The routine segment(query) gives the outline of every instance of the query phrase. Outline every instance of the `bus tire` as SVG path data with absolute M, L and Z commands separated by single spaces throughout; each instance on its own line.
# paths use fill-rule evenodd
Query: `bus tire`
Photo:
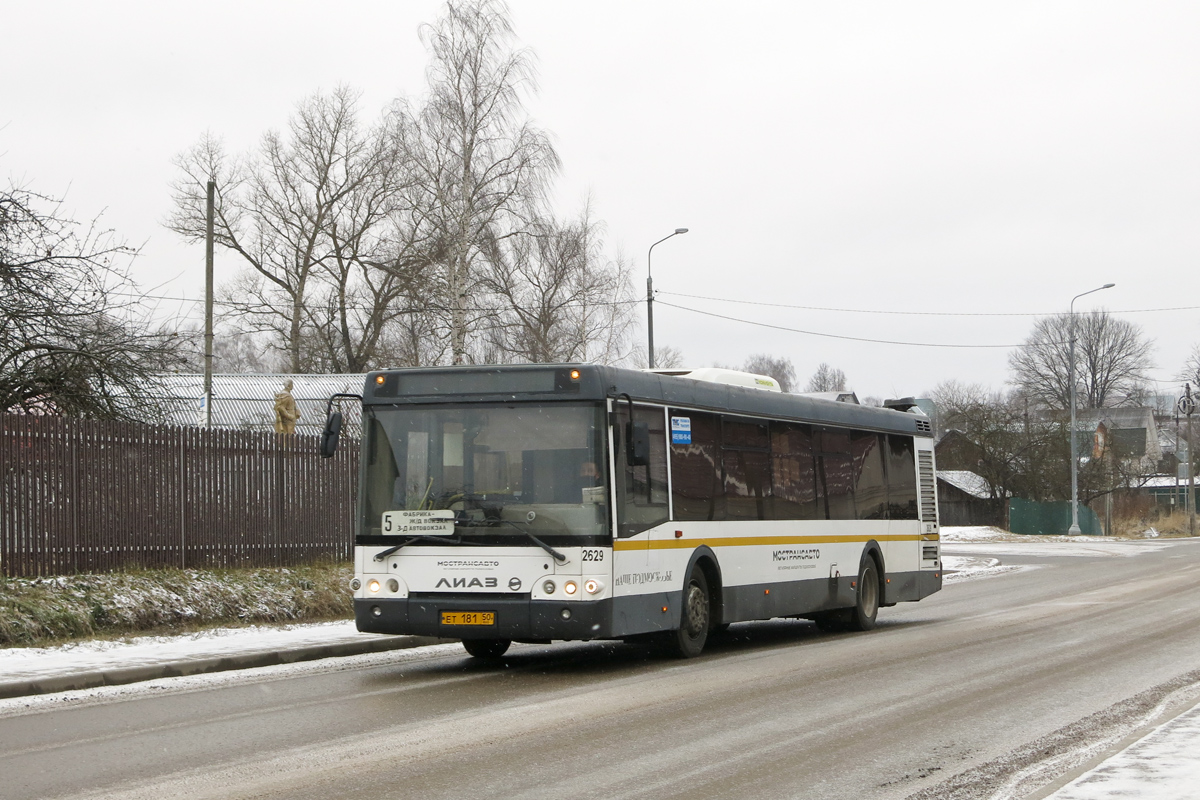
M 875 559 L 867 555 L 863 562 L 857 584 L 856 601 L 854 608 L 850 610 L 847 628 L 851 630 L 860 631 L 868 631 L 874 629 L 880 603 L 880 582 Z
M 473 657 L 481 659 L 498 659 L 510 648 L 511 640 L 505 639 L 464 639 L 462 643 L 467 653 Z
M 670 641 L 672 653 L 682 658 L 692 658 L 698 656 L 704 648 L 709 632 L 711 609 L 709 590 L 705 574 L 699 566 L 694 566 L 683 591 L 680 625 L 672 634 Z

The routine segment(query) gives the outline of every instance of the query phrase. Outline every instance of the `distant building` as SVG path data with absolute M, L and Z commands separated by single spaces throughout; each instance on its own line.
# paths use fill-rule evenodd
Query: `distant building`
M 988 482 L 982 476 L 967 470 L 946 470 L 938 469 L 937 474 L 938 485 L 937 489 L 940 524 L 950 526 L 988 526 L 1007 527 L 1007 504 L 1008 492 L 1001 490 L 1001 498 L 993 499 Z
M 1154 415 L 1154 409 L 1147 407 L 1085 409 L 1077 413 L 1078 431 L 1083 434 L 1076 439 L 1079 455 L 1086 458 L 1092 455 L 1095 433 L 1102 426 L 1113 455 L 1121 461 L 1140 463 L 1146 473 L 1159 471 L 1164 455 L 1158 427 Z

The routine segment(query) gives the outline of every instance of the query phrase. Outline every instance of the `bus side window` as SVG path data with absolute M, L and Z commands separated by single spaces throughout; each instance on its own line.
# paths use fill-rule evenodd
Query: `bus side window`
M 888 518 L 895 520 L 918 520 L 918 505 L 914 442 L 912 438 L 895 434 L 888 434 L 887 463 L 888 485 Z
M 818 512 L 818 487 L 815 456 L 813 450 L 813 431 L 810 425 L 789 422 L 779 423 L 772 422 L 770 426 L 772 471 L 771 512 L 768 518 L 782 520 L 813 520 L 823 516 L 823 512 Z
M 768 426 L 766 422 L 747 420 L 727 416 L 722 419 L 723 473 L 726 520 L 767 520 L 771 479 L 770 475 Z
M 616 467 L 622 478 L 618 483 L 618 536 L 628 537 L 667 521 L 666 433 L 662 407 L 634 407 L 633 419 L 640 429 L 643 425 L 649 434 L 649 463 L 644 465 L 630 465 L 627 451 L 629 445 L 628 414 L 623 404 L 615 416 L 619 420 L 616 432 L 618 453 Z
M 828 428 L 818 431 L 820 474 L 824 491 L 826 518 L 832 520 L 856 520 L 856 513 L 854 501 L 854 487 L 855 479 L 849 432 L 844 430 Z
M 882 520 L 887 518 L 887 485 L 882 454 L 881 440 L 886 441 L 886 435 L 871 432 L 857 431 L 852 433 L 851 444 L 854 472 L 854 492 L 857 518 L 861 520 Z
M 689 420 L 689 429 L 686 442 L 673 441 L 671 449 L 672 483 L 674 516 L 675 520 L 723 520 L 725 516 L 724 484 L 720 432 L 720 418 L 716 415 L 689 411 L 671 410 L 672 419 Z

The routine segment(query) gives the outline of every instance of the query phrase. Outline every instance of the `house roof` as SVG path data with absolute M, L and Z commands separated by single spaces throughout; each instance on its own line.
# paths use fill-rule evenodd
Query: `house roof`
M 293 381 L 292 394 L 300 414 L 296 429 L 298 433 L 320 433 L 324 426 L 327 400 L 334 394 L 342 393 L 361 395 L 365 382 L 365 374 L 312 375 L 308 374 L 213 374 L 212 423 L 214 427 L 273 431 L 275 394 L 283 391 L 285 381 Z M 155 399 L 160 403 L 169 423 L 183 425 L 202 425 L 203 421 L 204 376 L 200 374 L 176 374 L 164 376 L 158 381 L 162 395 Z M 343 431 L 350 433 L 358 429 L 361 409 L 358 402 L 340 404 L 346 421 Z
M 1115 407 L 1117 408 L 1083 409 L 1077 412 L 1077 417 L 1081 426 L 1087 425 L 1094 430 L 1096 424 L 1101 421 L 1110 429 L 1127 429 L 1138 428 L 1155 429 L 1153 409 L 1146 407 Z
M 1179 479 L 1171 475 L 1157 475 L 1149 478 L 1139 484 L 1142 488 L 1176 488 L 1185 489 L 1188 485 L 1188 479 Z
M 991 497 L 988 483 L 984 478 L 973 472 L 965 470 L 938 470 L 937 475 L 938 479 L 944 481 L 952 486 L 977 498 L 986 499 Z

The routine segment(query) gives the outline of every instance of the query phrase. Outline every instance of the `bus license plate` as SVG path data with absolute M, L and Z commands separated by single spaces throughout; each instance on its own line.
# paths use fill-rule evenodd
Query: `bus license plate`
M 475 625 L 490 626 L 495 624 L 495 612 L 473 612 L 461 611 L 451 612 L 443 611 L 441 614 L 441 625 Z

